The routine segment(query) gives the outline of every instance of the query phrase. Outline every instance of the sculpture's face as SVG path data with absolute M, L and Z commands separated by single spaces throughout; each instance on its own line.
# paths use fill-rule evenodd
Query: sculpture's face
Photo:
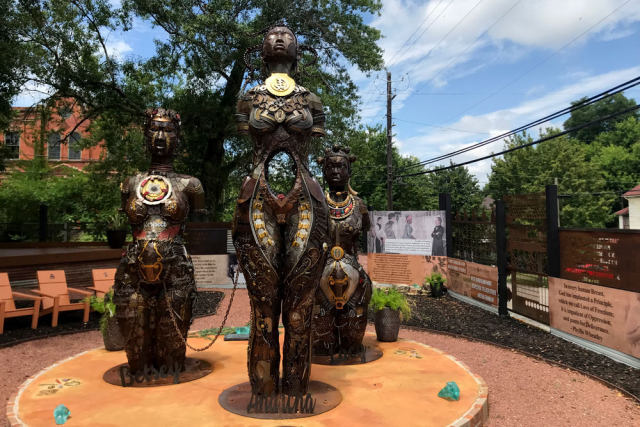
M 178 125 L 166 117 L 153 116 L 148 120 L 145 130 L 145 137 L 148 150 L 153 155 L 159 157 L 168 157 L 173 155 L 179 139 L 179 129 Z
M 324 169 L 324 175 L 326 180 L 330 187 L 342 187 L 346 186 L 351 176 L 349 165 L 349 161 L 344 157 L 335 156 L 337 157 L 327 157 Z
M 267 33 L 263 43 L 263 52 L 264 58 L 268 63 L 270 60 L 277 59 L 293 62 L 296 58 L 297 52 L 297 42 L 293 33 L 287 27 L 275 27 Z

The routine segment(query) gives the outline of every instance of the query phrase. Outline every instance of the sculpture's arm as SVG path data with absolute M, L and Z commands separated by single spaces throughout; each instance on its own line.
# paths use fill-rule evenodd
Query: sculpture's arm
M 309 93 L 308 98 L 309 106 L 313 119 L 313 125 L 311 129 L 311 137 L 324 137 L 326 134 L 325 129 L 325 125 L 326 117 L 324 113 L 322 104 L 319 98 L 313 93 Z

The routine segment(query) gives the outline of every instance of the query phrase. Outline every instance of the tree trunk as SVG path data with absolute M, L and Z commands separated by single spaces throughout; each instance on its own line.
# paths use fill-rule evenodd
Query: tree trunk
M 211 137 L 209 138 L 200 176 L 204 191 L 210 219 L 214 221 L 220 220 L 224 210 L 222 195 L 230 174 L 231 170 L 223 164 L 225 152 L 224 144 L 229 131 L 234 124 L 234 117 L 239 91 L 241 90 L 245 67 L 242 61 L 236 60 L 225 88 L 220 104 L 220 108 L 212 118 L 213 130 Z

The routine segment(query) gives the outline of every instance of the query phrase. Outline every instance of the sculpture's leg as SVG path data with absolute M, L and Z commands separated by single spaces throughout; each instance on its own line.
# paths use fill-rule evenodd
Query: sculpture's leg
M 278 250 L 281 246 L 280 236 L 273 229 L 274 218 L 263 210 L 263 206 L 259 205 L 260 224 L 268 224 L 272 244 L 266 240 L 263 246 L 256 242 L 249 217 L 250 209 L 250 200 L 238 204 L 234 218 L 233 239 L 240 267 L 246 280 L 251 306 L 251 329 L 248 348 L 248 370 L 253 393 L 268 396 L 279 391 L 280 354 L 278 329 L 281 307 L 280 279 L 277 270 Z M 265 231 L 261 227 L 260 232 Z
M 340 311 L 335 323 L 340 326 L 339 331 L 339 338 L 342 350 L 356 350 L 362 343 L 366 329 L 367 323 L 367 310 L 371 297 L 372 289 L 372 285 L 369 277 L 360 266 L 360 282 L 356 290 L 343 310 Z
M 321 272 L 326 252 L 322 245 L 326 242 L 327 230 L 327 210 L 322 201 L 315 199 L 311 200 L 307 193 L 299 198 L 299 213 L 291 216 L 286 226 L 285 239 L 286 256 L 285 265 L 287 275 L 284 281 L 283 322 L 285 329 L 285 336 L 283 350 L 283 392 L 291 395 L 307 393 L 311 365 L 313 309 L 315 294 L 318 288 Z M 309 227 L 305 229 L 302 217 L 306 217 L 310 208 L 313 212 Z M 299 237 L 301 230 L 306 230 L 304 238 Z
M 184 340 L 188 335 L 192 319 L 192 312 L 196 296 L 195 283 L 192 276 L 187 275 L 175 277 L 176 282 L 166 286 L 167 295 L 164 289 L 160 290 L 157 301 L 156 313 L 158 317 L 155 346 L 155 361 L 154 365 L 157 369 L 165 365 L 169 370 L 177 366 L 183 371 L 186 349 L 186 344 Z M 172 310 L 173 318 L 168 310 Z
M 150 365 L 153 360 L 153 335 L 150 330 L 151 324 L 151 315 L 148 300 L 150 295 L 138 286 L 139 280 L 134 259 L 130 254 L 130 248 L 123 258 L 117 270 L 114 285 L 114 302 L 116 306 L 116 316 L 118 325 L 125 341 L 124 346 L 131 371 L 135 372 L 143 369 L 145 364 Z
M 322 356 L 329 356 L 337 350 L 338 346 L 338 331 L 336 325 L 336 310 L 334 304 L 328 301 L 322 290 L 318 289 L 316 293 L 316 298 L 314 311 L 313 332 L 313 355 Z

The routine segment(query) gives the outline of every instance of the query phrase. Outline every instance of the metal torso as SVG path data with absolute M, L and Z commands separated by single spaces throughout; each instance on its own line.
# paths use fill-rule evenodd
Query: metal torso
M 149 283 L 158 282 L 166 271 L 165 264 L 176 255 L 176 250 L 182 255 L 186 256 L 183 246 L 184 225 L 189 213 L 188 191 L 189 179 L 172 172 L 160 174 L 146 172 L 135 176 L 129 182 L 129 196 L 125 207 L 125 211 L 131 224 L 134 242 L 128 251 L 135 259 L 143 280 Z

